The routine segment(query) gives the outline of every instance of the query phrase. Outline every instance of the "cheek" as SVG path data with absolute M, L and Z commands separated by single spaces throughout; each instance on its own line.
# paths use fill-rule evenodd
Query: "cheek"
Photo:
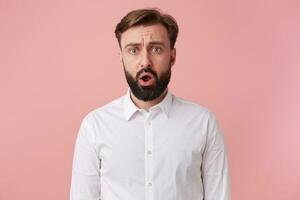
M 136 58 L 132 56 L 127 56 L 123 57 L 123 64 L 128 68 L 133 68 L 137 66 L 138 62 L 137 58 Z
M 128 61 L 129 60 L 124 60 L 123 58 L 123 66 L 126 70 L 128 72 L 133 76 L 135 76 L 136 72 L 135 70 L 136 68 L 133 63 Z
M 170 57 L 162 57 L 164 58 L 157 59 L 155 63 L 154 61 L 154 65 L 157 69 L 157 70 L 161 71 L 165 71 L 169 68 L 170 62 L 170 60 L 171 62 Z

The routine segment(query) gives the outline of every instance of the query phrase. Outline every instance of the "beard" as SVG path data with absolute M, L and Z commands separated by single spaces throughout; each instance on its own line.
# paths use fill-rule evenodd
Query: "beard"
M 149 101 L 153 100 L 157 98 L 164 92 L 168 85 L 170 81 L 171 75 L 171 66 L 169 63 L 169 68 L 163 73 L 158 77 L 157 73 L 149 66 L 146 66 L 148 67 L 142 69 L 136 73 L 136 77 L 133 77 L 125 68 L 124 64 L 123 63 L 123 67 L 125 74 L 126 79 L 129 86 L 134 96 L 140 100 L 145 101 Z M 139 77 L 143 72 L 147 72 L 152 74 L 154 79 L 154 84 L 149 86 L 141 86 L 139 83 Z

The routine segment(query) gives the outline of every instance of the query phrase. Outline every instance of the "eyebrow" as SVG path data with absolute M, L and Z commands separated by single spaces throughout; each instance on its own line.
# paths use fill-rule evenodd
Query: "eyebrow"
M 152 41 L 148 43 L 151 45 L 159 45 L 164 46 L 166 45 L 162 42 L 158 41 Z M 140 43 L 130 43 L 126 45 L 125 45 L 124 49 L 125 47 L 125 49 L 130 46 L 138 46 L 142 44 Z

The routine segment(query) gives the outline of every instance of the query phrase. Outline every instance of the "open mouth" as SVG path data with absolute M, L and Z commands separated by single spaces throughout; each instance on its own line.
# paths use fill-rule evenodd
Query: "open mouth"
M 144 73 L 140 75 L 139 81 L 140 85 L 144 86 L 148 86 L 153 84 L 154 82 L 154 78 L 152 74 L 150 73 Z
M 144 81 L 149 81 L 152 77 L 148 75 L 145 75 L 140 78 Z

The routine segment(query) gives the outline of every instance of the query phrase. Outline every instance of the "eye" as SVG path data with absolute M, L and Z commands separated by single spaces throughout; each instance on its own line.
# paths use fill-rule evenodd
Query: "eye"
M 156 54 L 157 54 L 161 53 L 162 49 L 161 47 L 153 47 L 152 52 Z
M 133 48 L 129 48 L 129 50 L 128 50 L 130 54 L 135 55 L 137 52 L 137 48 L 135 47 L 131 47 Z

